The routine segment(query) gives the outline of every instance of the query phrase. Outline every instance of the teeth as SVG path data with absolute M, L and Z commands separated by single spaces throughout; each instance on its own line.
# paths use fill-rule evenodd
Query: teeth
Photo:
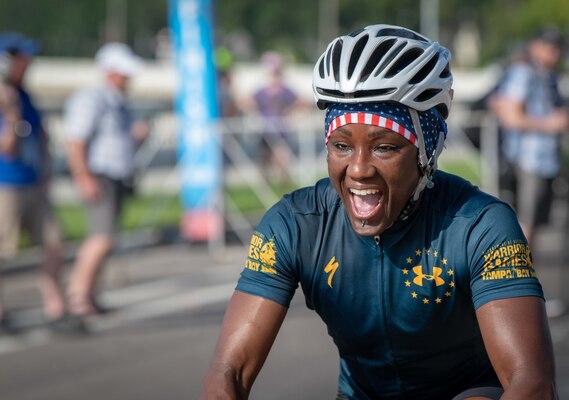
M 366 189 L 362 190 L 354 189 L 350 189 L 351 193 L 355 194 L 356 195 L 366 195 L 378 193 L 380 191 L 377 189 Z

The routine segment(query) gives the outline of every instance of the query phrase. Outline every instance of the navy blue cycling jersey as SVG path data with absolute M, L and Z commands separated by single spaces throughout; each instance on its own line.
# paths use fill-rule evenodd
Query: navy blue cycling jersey
M 417 211 L 406 220 L 397 222 L 378 238 L 358 236 L 353 230 L 342 202 L 328 179 L 287 195 L 267 212 L 252 237 L 246 263 L 236 290 L 266 298 L 288 307 L 299 283 L 305 296 L 307 305 L 320 315 L 339 350 L 340 358 L 339 391 L 351 399 L 449 399 L 465 389 L 482 384 L 500 386 L 485 351 L 475 313 L 476 309 L 489 301 L 520 296 L 543 296 L 543 291 L 533 269 L 530 252 L 514 213 L 509 206 L 458 177 L 439 171 L 434 176 L 434 188 L 426 190 Z

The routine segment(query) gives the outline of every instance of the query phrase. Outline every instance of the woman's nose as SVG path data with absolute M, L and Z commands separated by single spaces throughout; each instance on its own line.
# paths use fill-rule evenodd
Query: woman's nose
M 375 168 L 370 159 L 370 155 L 367 151 L 359 150 L 355 151 L 349 165 L 348 170 L 349 175 L 354 179 L 362 179 L 370 177 L 375 174 Z

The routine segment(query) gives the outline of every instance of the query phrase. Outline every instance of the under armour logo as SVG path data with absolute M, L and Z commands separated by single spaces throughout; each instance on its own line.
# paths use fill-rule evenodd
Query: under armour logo
M 433 267 L 433 275 L 425 274 L 422 271 L 422 267 L 421 265 L 413 267 L 413 271 L 417 276 L 413 279 L 413 283 L 419 286 L 423 286 L 423 279 L 430 281 L 435 281 L 436 286 L 440 286 L 446 283 L 440 276 L 444 270 L 439 267 Z

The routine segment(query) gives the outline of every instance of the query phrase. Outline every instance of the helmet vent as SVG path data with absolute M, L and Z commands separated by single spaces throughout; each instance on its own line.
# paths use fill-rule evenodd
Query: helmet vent
M 446 120 L 447 116 L 448 118 L 449 111 L 448 107 L 444 104 L 441 103 L 435 107 L 438 111 L 442 117 L 442 118 Z
M 372 98 L 376 96 L 383 96 L 388 95 L 395 92 L 396 88 L 389 88 L 373 90 L 358 90 L 357 92 L 349 93 L 345 93 L 339 90 L 316 88 L 316 91 L 320 94 L 324 96 L 328 96 L 333 97 L 339 100 L 344 99 L 360 99 L 364 102 L 366 98 Z
M 353 94 L 354 97 L 363 99 L 372 97 L 388 95 L 394 93 L 396 90 L 396 88 L 384 88 L 382 89 L 372 90 L 358 91 Z
M 427 89 L 417 96 L 414 100 L 415 102 L 419 102 L 420 103 L 425 102 L 431 99 L 441 92 L 443 90 L 439 89 Z
M 319 69 L 318 67 L 320 78 L 323 79 L 324 79 L 325 75 L 325 59 L 322 59 L 319 64 Z
M 352 37 L 356 37 L 358 35 L 362 32 L 366 30 L 362 28 L 363 29 L 359 29 L 354 31 L 347 35 L 348 36 Z
M 352 77 L 354 70 L 359 60 L 359 57 L 366 45 L 369 39 L 368 35 L 364 35 L 358 40 L 354 46 L 349 63 L 348 68 L 348 80 Z
M 331 61 L 332 65 L 331 65 L 334 76 L 335 81 L 338 82 L 339 80 L 339 73 L 341 56 L 343 45 L 343 40 L 339 39 L 335 44 L 332 50 L 332 57 Z
M 399 57 L 395 63 L 389 69 L 385 75 L 386 78 L 391 78 L 398 74 L 402 70 L 414 61 L 418 59 L 424 51 L 421 49 L 414 48 L 416 49 L 411 49 Z
M 439 55 L 435 54 L 421 69 L 409 82 L 411 84 L 416 84 L 422 81 L 430 74 L 437 64 L 438 58 L 439 60 Z
M 424 50 L 417 48 L 412 48 L 401 55 L 391 67 L 384 77 L 390 78 L 398 74 L 402 70 L 410 64 L 416 60 L 423 54 Z
M 429 42 L 427 39 L 409 30 L 400 28 L 384 28 L 377 31 L 376 37 L 381 37 L 388 36 L 404 38 L 421 41 L 422 42 Z
M 328 75 L 330 72 L 330 66 L 332 49 L 331 47 L 327 52 L 325 59 L 325 66 L 324 64 L 325 70 L 325 75 Z
M 341 91 L 328 89 L 316 88 L 316 91 L 321 95 L 333 97 L 339 100 L 344 99 L 361 99 L 365 102 L 365 98 L 377 96 L 389 95 L 395 92 L 397 88 L 388 88 L 373 90 L 358 91 L 351 93 L 346 93 Z
M 363 82 L 367 80 L 373 71 L 377 66 L 383 57 L 386 52 L 393 46 L 395 40 L 386 40 L 379 44 L 374 50 L 368 59 L 367 63 L 363 69 L 361 74 L 360 81 Z
M 376 71 L 374 76 L 377 77 L 385 68 L 401 51 L 406 45 L 406 42 L 401 43 L 393 49 L 391 48 L 397 39 L 391 39 L 384 42 L 379 47 L 386 46 L 385 50 L 386 54 L 389 50 L 390 52 L 388 55 L 382 62 L 380 66 Z
M 445 67 L 439 76 L 441 78 L 449 78 L 451 76 L 449 64 L 448 62 L 445 66 Z

